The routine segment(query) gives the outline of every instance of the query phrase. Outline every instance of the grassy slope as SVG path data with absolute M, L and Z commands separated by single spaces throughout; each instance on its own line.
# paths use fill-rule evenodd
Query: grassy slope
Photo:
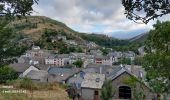
M 46 29 L 51 29 L 57 31 L 62 30 L 69 34 L 75 35 L 76 38 L 76 33 L 78 33 L 74 31 L 68 27 L 64 24 L 62 23 L 51 19 L 43 16 L 30 16 L 32 17 L 27 17 L 27 19 L 25 19 L 15 20 L 15 21 L 11 23 L 11 26 L 17 30 L 19 32 L 30 37 L 35 40 L 38 40 L 41 36 L 45 30 Z M 38 26 L 35 28 L 31 28 L 28 26 L 31 25 L 31 24 L 35 24 Z M 28 25 L 26 24 L 30 24 L 29 25 Z M 18 26 L 20 27 L 17 27 Z
M 33 93 L 27 90 L 26 93 L 0 93 L 0 100 L 31 100 L 32 97 L 33 99 L 34 100 L 69 100 L 69 99 L 66 92 L 63 90 L 57 90 L 59 91 L 53 90 L 47 90 L 49 91 L 45 90 L 41 91 L 43 90 L 34 90 Z
M 53 83 L 49 84 L 45 83 L 36 83 L 38 82 L 32 83 L 32 82 L 30 83 L 32 87 L 32 90 L 28 89 L 28 87 L 23 88 L 22 86 L 27 86 L 26 82 L 30 82 L 28 81 L 26 81 L 19 79 L 13 81 L 8 83 L 11 86 L 13 86 L 13 88 L 3 88 L 1 87 L 5 85 L 0 85 L 0 100 L 69 100 L 69 98 L 67 92 L 64 90 L 66 90 L 66 86 L 65 88 L 64 86 L 57 83 Z M 14 90 L 21 91 L 20 93 L 12 93 Z M 7 91 L 6 93 L 2 91 Z M 25 92 L 22 92 L 23 91 Z

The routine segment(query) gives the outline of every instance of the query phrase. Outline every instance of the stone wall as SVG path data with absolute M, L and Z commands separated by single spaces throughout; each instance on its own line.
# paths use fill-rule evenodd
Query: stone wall
M 99 100 L 100 100 L 101 92 L 101 90 L 95 89 L 86 88 L 82 88 L 81 91 L 82 95 L 81 93 L 81 100 L 94 100 L 94 93 L 95 91 L 99 91 Z
M 114 89 L 115 93 L 113 99 L 119 99 L 119 87 L 122 86 L 126 86 L 130 87 L 132 92 L 131 93 L 132 99 L 134 99 L 134 93 L 136 93 L 140 91 L 144 91 L 143 92 L 145 96 L 145 99 L 148 100 L 152 100 L 152 99 L 154 95 L 154 93 L 152 93 L 150 89 L 142 83 L 141 83 L 138 81 L 134 82 L 137 84 L 135 85 L 136 87 L 137 88 L 133 89 L 133 86 L 131 86 L 124 81 L 127 79 L 128 77 L 128 79 L 132 77 L 131 75 L 125 72 L 126 73 L 124 73 L 112 81 L 113 91 Z

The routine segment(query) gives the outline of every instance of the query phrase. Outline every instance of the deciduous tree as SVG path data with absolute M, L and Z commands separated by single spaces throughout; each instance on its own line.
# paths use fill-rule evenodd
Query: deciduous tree
M 170 91 L 170 70 L 169 72 L 170 66 L 170 30 L 170 23 L 169 21 L 165 22 L 162 22 L 158 21 L 154 26 L 155 29 L 151 30 L 146 43 L 146 50 L 147 54 L 144 57 L 144 67 L 147 73 L 147 77 L 148 81 L 155 92 L 159 94 L 164 93 L 169 93 Z
M 170 0 L 122 0 L 122 3 L 125 9 L 125 14 L 127 18 L 136 22 L 140 22 L 139 21 L 144 23 L 148 23 L 150 20 L 155 19 L 162 16 L 170 13 Z

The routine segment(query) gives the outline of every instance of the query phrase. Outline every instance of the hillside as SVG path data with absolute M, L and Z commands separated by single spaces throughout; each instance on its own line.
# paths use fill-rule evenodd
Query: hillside
M 100 45 L 101 46 L 108 47 L 121 46 L 128 45 L 129 42 L 125 40 L 121 40 L 106 36 L 107 35 L 99 34 L 88 34 L 83 33 L 79 34 L 82 39 L 89 41 L 95 42 L 95 43 Z
M 141 34 L 130 39 L 128 40 L 132 43 L 135 44 L 139 44 L 143 45 L 147 38 L 149 34 L 150 33 L 143 33 L 145 34 Z
M 128 43 L 128 41 L 115 39 L 107 36 L 106 35 L 94 34 L 80 33 L 75 31 L 68 27 L 64 24 L 58 21 L 42 16 L 30 16 L 32 17 L 27 17 L 27 19 L 23 18 L 24 19 L 17 19 L 8 26 L 12 27 L 18 33 L 22 35 L 25 37 L 31 38 L 34 42 L 39 44 L 41 43 L 44 45 L 41 47 L 46 48 L 48 48 L 49 43 L 45 41 L 47 41 L 47 39 L 51 38 L 51 36 L 47 37 L 43 37 L 45 32 L 50 31 L 52 31 L 53 37 L 57 36 L 58 35 L 66 36 L 66 38 L 70 40 L 74 40 L 76 43 L 80 44 L 81 48 L 85 46 L 88 42 L 93 42 L 100 46 L 111 47 L 116 46 L 120 46 L 127 45 Z M 46 40 L 43 39 L 47 38 L 46 39 Z M 57 42 L 61 43 L 58 41 L 57 41 Z M 55 34 L 57 35 L 54 35 Z
M 75 36 L 76 32 L 71 29 L 64 24 L 55 20 L 42 16 L 30 16 L 28 17 L 26 18 L 28 19 L 22 18 L 24 19 L 17 19 L 13 21 L 10 25 L 10 27 L 14 28 L 17 32 L 22 33 L 22 34 L 32 38 L 35 41 L 39 39 L 39 37 L 40 39 L 45 30 L 48 30 L 46 29 L 57 31 L 62 30 L 67 33 L 71 35 L 75 35 L 73 36 L 77 37 Z
M 146 32 L 146 34 L 142 34 L 128 40 L 121 40 L 114 38 L 108 36 L 103 34 L 94 34 L 83 33 L 77 32 L 73 30 L 63 23 L 43 16 L 29 16 L 31 17 L 27 17 L 27 19 L 23 18 L 24 19 L 17 19 L 15 20 L 11 23 L 8 25 L 12 28 L 20 35 L 21 39 L 27 38 L 31 39 L 34 43 L 35 45 L 39 45 L 41 48 L 55 51 L 56 53 L 60 53 L 79 52 L 83 52 L 88 50 L 90 48 L 87 48 L 88 43 L 93 42 L 97 44 L 97 47 L 107 47 L 112 48 L 116 50 L 131 50 L 136 51 L 140 46 L 144 45 L 144 41 L 145 41 L 148 35 Z M 65 41 L 62 39 L 58 39 L 57 41 L 58 36 L 63 36 L 67 39 Z M 70 41 L 74 43 L 71 44 L 67 43 Z

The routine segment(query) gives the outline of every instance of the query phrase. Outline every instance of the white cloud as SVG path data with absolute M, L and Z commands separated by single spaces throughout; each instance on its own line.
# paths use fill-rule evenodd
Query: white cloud
M 49 17 L 57 20 L 63 22 L 75 30 L 92 33 L 93 32 L 104 32 L 109 33 L 117 31 L 126 31 L 128 32 L 136 30 L 147 30 L 152 28 L 152 24 L 156 21 L 152 21 L 148 24 L 147 25 L 143 24 L 138 24 L 128 20 L 125 16 L 124 13 L 124 9 L 121 3 L 121 0 L 74 0 L 40 0 L 38 5 L 35 5 L 34 8 L 38 13 L 34 13 L 34 15 L 40 15 Z M 165 17 L 165 19 L 167 19 L 170 18 L 170 17 Z M 100 28 L 99 26 L 100 24 Z

